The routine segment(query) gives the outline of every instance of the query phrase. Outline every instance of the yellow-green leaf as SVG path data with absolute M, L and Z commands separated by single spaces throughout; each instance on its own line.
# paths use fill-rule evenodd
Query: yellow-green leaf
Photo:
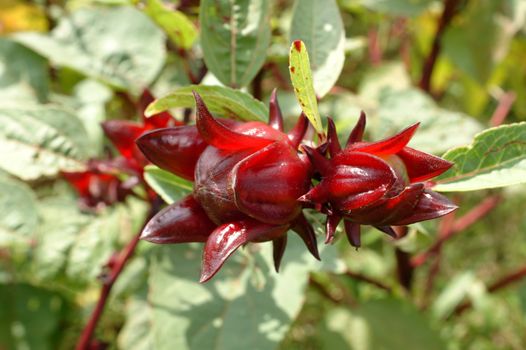
M 305 44 L 300 40 L 296 40 L 291 44 L 289 59 L 289 69 L 292 83 L 297 98 L 303 111 L 316 130 L 319 134 L 323 133 L 321 118 L 318 109 L 317 99 L 314 91 L 312 75 L 308 53 Z
M 144 10 L 147 15 L 160 27 L 165 31 L 172 42 L 179 47 L 184 49 L 188 49 L 192 47 L 197 37 L 198 33 L 196 27 L 192 21 L 183 13 L 174 9 L 170 9 L 164 6 L 160 0 L 147 0 Z

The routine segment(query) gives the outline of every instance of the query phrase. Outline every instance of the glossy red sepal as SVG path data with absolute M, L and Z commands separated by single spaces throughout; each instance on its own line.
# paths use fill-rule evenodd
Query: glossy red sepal
M 221 225 L 212 232 L 207 241 L 204 248 L 202 260 L 202 267 L 200 281 L 202 283 L 206 282 L 216 274 L 227 259 L 238 247 L 251 241 L 259 242 L 262 241 L 272 240 L 284 234 L 288 228 L 288 225 L 275 226 L 261 223 L 254 220 L 247 219 Z
M 196 102 L 197 114 L 196 124 L 201 136 L 208 144 L 223 150 L 233 150 L 231 151 L 253 148 L 262 148 L 275 140 L 250 135 L 235 131 L 227 127 L 213 117 L 206 106 L 204 102 L 198 93 L 194 92 L 194 97 Z
M 136 142 L 138 146 L 149 161 L 163 169 L 171 172 L 190 181 L 194 181 L 194 172 L 196 164 L 201 154 L 207 146 L 206 142 L 202 139 L 196 127 L 192 125 L 160 129 L 154 130 L 146 133 L 139 137 Z
M 148 241 L 152 243 L 163 244 L 197 242 L 205 242 L 216 226 L 208 217 L 200 205 L 191 194 L 180 201 L 170 205 L 155 215 L 147 224 L 144 228 L 141 234 L 140 239 Z

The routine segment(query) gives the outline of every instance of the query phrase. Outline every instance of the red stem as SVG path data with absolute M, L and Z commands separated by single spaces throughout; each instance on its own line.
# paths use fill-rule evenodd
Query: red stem
M 111 290 L 126 264 L 132 256 L 139 242 L 139 239 L 142 229 L 137 234 L 118 254 L 117 260 L 114 255 L 110 258 L 106 266 L 111 267 L 108 275 L 103 277 L 103 282 L 98 301 L 76 345 L 76 350 L 85 350 L 90 348 L 90 342 L 94 332 L 103 312 Z M 152 208 L 144 223 L 146 224 L 156 211 Z
M 354 279 L 368 283 L 386 291 L 390 293 L 392 292 L 391 288 L 385 284 L 381 282 L 367 276 L 363 275 L 362 274 L 350 271 L 348 271 L 344 274 Z
M 421 79 L 419 85 L 421 89 L 429 93 L 431 92 L 431 80 L 433 72 L 439 53 L 440 53 L 442 37 L 446 29 L 453 17 L 458 4 L 458 0 L 444 0 L 444 9 L 438 24 L 437 30 L 435 34 L 430 52 L 424 62 Z
M 513 104 L 516 98 L 516 94 L 513 92 L 509 92 L 502 94 L 499 99 L 497 107 L 494 112 L 490 120 L 490 126 L 498 126 L 504 123 L 505 120 L 510 111 Z
M 526 265 L 516 271 L 510 274 L 505 276 L 488 286 L 487 291 L 491 293 L 495 292 L 510 285 L 519 281 L 526 276 Z M 470 302 L 466 302 L 456 307 L 454 314 L 459 315 L 470 308 L 473 304 Z
M 451 227 L 451 229 L 440 235 L 435 243 L 426 251 L 416 256 L 411 260 L 411 264 L 413 267 L 417 267 L 423 264 L 441 248 L 442 244 L 458 233 L 461 232 L 488 214 L 501 200 L 500 196 L 492 196 L 485 199 L 479 204 L 463 216 L 456 220 Z
M 397 275 L 399 283 L 406 291 L 410 291 L 412 286 L 414 269 L 411 263 L 411 258 L 410 254 L 397 247 L 395 249 L 395 255 L 397 263 Z M 407 235 L 408 231 L 408 226 L 394 226 L 393 228 L 397 234 L 399 239 Z
M 379 31 L 377 28 L 369 29 L 368 36 L 368 47 L 369 57 L 370 61 L 373 66 L 380 66 L 382 59 L 382 53 L 379 38 Z

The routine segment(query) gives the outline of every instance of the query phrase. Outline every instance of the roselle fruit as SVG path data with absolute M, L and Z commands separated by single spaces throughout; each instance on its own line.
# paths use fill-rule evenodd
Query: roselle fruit
M 118 175 L 123 165 L 119 160 L 90 160 L 87 164 L 86 170 L 77 172 L 61 172 L 62 177 L 75 189 L 79 196 L 79 204 L 81 209 L 89 211 L 99 209 L 105 206 L 109 206 L 115 203 L 124 201 L 126 197 L 132 194 L 131 188 L 137 183 L 133 181 L 122 181 Z
M 301 211 L 305 208 L 313 208 L 327 215 L 326 244 L 333 240 L 336 228 L 343 218 L 350 243 L 360 247 L 360 225 L 371 225 L 396 238 L 392 225 L 405 225 L 442 216 L 457 208 L 448 199 L 430 190 L 428 180 L 450 168 L 452 164 L 438 157 L 406 147 L 419 124 L 413 125 L 394 136 L 377 142 L 363 142 L 365 115 L 361 115 L 344 148 L 340 147 L 333 121 L 329 119 L 327 142 L 316 148 L 309 147 L 303 142 L 308 126 L 305 116 L 301 115 L 294 129 L 286 135 L 283 131 L 283 122 L 275 91 L 271 95 L 269 124 L 213 118 L 199 94 L 194 93 L 197 110 L 196 125 L 163 128 L 144 133 L 136 142 L 149 161 L 166 170 L 194 182 L 192 194 L 162 210 L 144 228 L 140 238 L 158 244 L 204 242 L 201 277 L 201 282 L 209 280 L 237 248 L 250 242 L 272 241 L 275 267 L 278 271 L 287 241 L 287 231 L 292 230 L 299 234 L 312 254 L 319 259 L 314 230 Z M 313 187 L 312 180 L 319 180 Z
M 141 117 L 141 122 L 125 120 L 112 120 L 106 121 L 101 124 L 103 130 L 105 134 L 122 156 L 124 158 L 126 167 L 142 174 L 144 166 L 148 163 L 142 153 L 135 144 L 135 140 L 145 132 L 151 130 L 165 127 L 173 125 L 183 125 L 177 121 L 167 112 L 163 112 L 150 117 L 146 117 L 145 112 L 147 106 L 155 100 L 149 90 L 145 89 L 137 102 L 137 109 Z
M 443 216 L 458 208 L 445 197 L 430 190 L 428 180 L 448 170 L 453 164 L 438 157 L 407 147 L 408 143 L 419 125 L 414 124 L 392 137 L 372 143 L 362 141 L 366 122 L 366 114 L 362 113 L 344 148 L 341 148 L 333 122 L 329 119 L 328 132 L 328 141 L 324 146 L 317 149 L 304 147 L 322 180 L 300 199 L 327 214 L 326 235 L 326 242 L 332 241 L 336 227 L 343 217 L 345 224 L 345 230 L 351 244 L 356 247 L 360 246 L 360 224 L 371 225 L 392 236 L 397 237 L 391 225 L 406 225 Z M 324 150 L 328 150 L 330 160 L 323 155 Z
M 137 144 L 148 160 L 162 168 L 184 178 L 194 181 L 193 193 L 182 200 L 169 206 L 156 215 L 144 228 L 140 238 L 155 243 L 205 242 L 202 264 L 201 282 L 207 281 L 218 271 L 225 261 L 239 246 L 252 242 L 273 241 L 275 269 L 278 270 L 285 249 L 288 229 L 292 230 L 299 234 L 312 254 L 319 259 L 314 231 L 302 212 L 302 203 L 297 200 L 309 190 L 311 175 L 311 162 L 298 148 L 308 127 L 308 121 L 302 114 L 293 130 L 286 135 L 283 131 L 283 121 L 275 91 L 270 102 L 269 124 L 258 122 L 240 122 L 214 118 L 199 95 L 194 93 L 197 109 L 196 125 L 160 129 L 146 133 L 137 140 Z

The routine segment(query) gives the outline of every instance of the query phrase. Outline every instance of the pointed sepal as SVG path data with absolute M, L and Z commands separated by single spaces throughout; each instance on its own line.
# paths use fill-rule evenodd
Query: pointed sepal
M 205 242 L 216 226 L 208 217 L 200 205 L 191 194 L 180 201 L 170 205 L 162 210 L 151 219 L 144 228 L 141 234 L 140 239 L 159 244 L 198 242 Z
M 453 163 L 439 157 L 413 149 L 409 147 L 405 147 L 397 153 L 397 156 L 401 158 L 404 164 L 411 183 L 422 182 L 430 179 L 441 174 L 446 171 L 454 165 Z
M 220 149 L 227 150 L 240 150 L 252 148 L 262 148 L 272 142 L 274 140 L 249 135 L 237 132 L 232 130 L 214 118 L 209 111 L 204 102 L 198 93 L 194 91 L 194 97 L 196 102 L 197 114 L 196 124 L 201 136 L 208 144 Z
M 171 172 L 190 181 L 194 181 L 194 172 L 196 164 L 201 154 L 208 145 L 201 137 L 196 127 L 192 125 L 160 129 L 154 130 L 146 133 L 139 137 L 136 142 L 139 148 L 149 161 L 161 168 Z
M 277 90 L 276 88 L 272 91 L 269 104 L 269 125 L 276 130 L 281 131 L 283 131 L 283 118 L 282 114 L 277 97 Z
M 345 232 L 349 242 L 353 247 L 358 248 L 361 246 L 361 225 L 347 220 L 344 221 Z
M 353 143 L 360 142 L 362 141 L 365 130 L 366 124 L 366 116 L 364 112 L 365 111 L 361 111 L 360 116 L 357 122 L 357 123 L 350 134 L 346 144 L 346 148 L 350 147 Z
M 328 119 L 327 141 L 329 153 L 331 157 L 335 157 L 341 151 L 341 147 L 336 130 L 336 128 L 334 122 L 332 118 L 328 118 Z
M 204 248 L 202 260 L 202 267 L 200 281 L 202 283 L 207 281 L 215 275 L 226 261 L 237 248 L 251 241 L 256 242 L 271 240 L 275 239 L 284 234 L 289 227 L 286 225 L 278 226 L 265 224 L 249 219 L 224 224 L 216 228 L 209 236 Z
M 381 140 L 376 142 L 370 143 L 357 144 L 356 146 L 351 145 L 350 150 L 373 154 L 379 156 L 395 154 L 402 150 L 409 142 L 418 127 L 420 123 L 417 123 L 403 130 L 399 133 L 387 139 Z
M 302 212 L 292 225 L 291 228 L 293 231 L 297 233 L 304 242 L 306 246 L 309 251 L 317 260 L 321 260 L 319 254 L 316 236 L 313 228 L 309 221 L 305 217 Z
M 279 272 L 280 267 L 283 255 L 286 248 L 287 240 L 287 235 L 285 234 L 277 238 L 272 241 L 273 245 L 273 258 L 275 270 L 277 272 Z

